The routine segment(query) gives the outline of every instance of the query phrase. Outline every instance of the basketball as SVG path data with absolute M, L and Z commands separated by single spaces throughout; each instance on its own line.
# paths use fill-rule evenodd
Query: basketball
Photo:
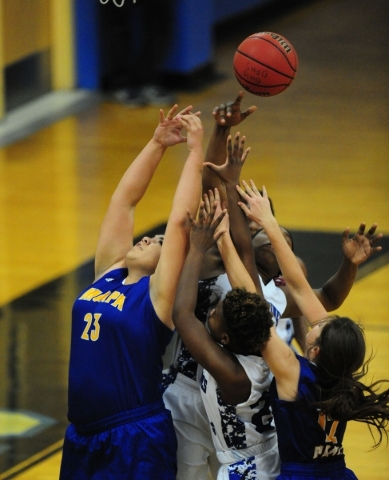
M 287 39 L 278 34 L 270 32 L 260 32 L 247 37 L 238 47 L 235 53 L 233 63 L 235 76 L 242 87 L 249 92 L 255 95 L 267 97 L 276 95 L 284 91 L 293 81 L 296 75 L 298 64 L 298 59 L 295 49 Z

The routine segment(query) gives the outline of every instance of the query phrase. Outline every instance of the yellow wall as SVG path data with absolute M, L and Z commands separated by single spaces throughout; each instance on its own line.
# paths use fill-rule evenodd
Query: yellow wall
M 50 9 L 50 0 L 36 0 L 32 1 L 18 0 L 3 0 L 3 23 L 2 27 L 3 37 L 3 47 L 4 51 L 3 58 L 5 66 L 9 65 L 22 59 L 27 56 L 39 51 L 45 50 L 49 48 L 51 43 L 49 15 Z
M 52 86 L 53 90 L 66 89 L 70 89 L 74 87 L 75 83 L 75 76 L 73 30 L 73 4 L 72 0 L 51 0 L 51 11 L 52 63 Z
M 0 0 L 0 67 L 1 71 L 0 80 L 0 119 L 4 114 L 4 68 L 34 53 L 49 50 L 51 55 L 51 73 L 53 90 L 74 88 L 74 67 L 73 60 L 74 56 L 73 37 L 73 19 L 72 0 Z

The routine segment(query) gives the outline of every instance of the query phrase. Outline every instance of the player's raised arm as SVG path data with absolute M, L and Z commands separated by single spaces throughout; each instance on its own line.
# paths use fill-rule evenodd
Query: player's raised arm
M 188 247 L 189 227 L 187 220 L 187 210 L 195 217 L 201 195 L 201 182 L 204 157 L 203 150 L 203 126 L 199 117 L 194 114 L 180 115 L 180 122 L 187 132 L 187 144 L 189 151 L 189 155 L 186 161 L 176 190 L 170 215 L 168 221 L 160 258 L 155 273 L 151 278 L 150 285 L 150 294 L 155 309 L 160 319 L 171 328 L 174 328 L 172 320 L 172 308 L 179 278 L 185 259 Z
M 286 283 L 302 313 L 310 323 L 314 323 L 318 320 L 327 316 L 327 312 L 318 299 L 312 290 L 293 252 L 287 243 L 271 210 L 265 186 L 263 189 L 263 194 L 260 193 L 252 180 L 249 186 L 244 180 L 245 191 L 237 185 L 237 190 L 244 200 L 248 203 L 249 207 L 244 202 L 240 202 L 240 206 L 249 218 L 254 219 L 265 231 L 270 241 L 277 258 L 281 270 Z
M 366 233 L 366 223 L 361 223 L 355 235 L 350 238 L 350 228 L 345 229 L 342 235 L 342 244 L 343 260 L 337 272 L 325 283 L 321 289 L 316 289 L 315 292 L 318 297 L 325 307 L 327 311 L 332 311 L 340 307 L 348 295 L 353 285 L 360 265 L 376 252 L 380 251 L 383 248 L 377 244 L 383 236 L 382 233 L 376 234 L 377 224 L 373 224 Z
M 117 262 L 122 262 L 124 267 L 124 257 L 133 245 L 134 223 L 134 214 L 137 203 L 142 199 L 159 164 L 167 148 L 176 144 L 186 142 L 186 138 L 181 134 L 182 124 L 177 118 L 178 105 L 174 105 L 165 117 L 162 109 L 159 113 L 159 123 L 151 139 L 127 169 L 114 192 L 101 226 L 99 235 L 95 260 L 95 278 L 99 277 L 109 268 Z M 179 113 L 186 114 L 191 110 L 192 106 L 189 106 Z
M 221 301 L 211 313 L 210 324 L 211 334 L 208 331 L 204 324 L 197 319 L 194 312 L 196 304 L 199 275 L 205 252 L 214 242 L 214 235 L 215 229 L 225 212 L 213 222 L 216 209 L 214 205 L 210 214 L 206 216 L 204 212 L 204 203 L 200 207 L 199 218 L 197 222 L 190 214 L 191 224 L 191 237 L 190 248 L 180 278 L 174 304 L 173 317 L 177 332 L 195 360 L 214 377 L 217 382 L 220 393 L 224 401 L 230 404 L 236 404 L 245 401 L 250 394 L 251 386 L 250 381 L 240 363 L 236 361 L 236 357 L 230 353 L 230 349 L 220 346 L 229 344 L 231 340 L 226 332 L 222 332 L 223 328 L 221 321 L 222 313 L 222 303 Z M 216 234 L 216 238 L 223 234 L 223 229 Z M 214 338 L 220 333 L 221 338 Z
M 233 101 L 224 102 L 214 108 L 212 112 L 215 122 L 205 155 L 205 162 L 212 163 L 215 165 L 223 165 L 226 160 L 226 143 L 232 127 L 239 125 L 243 121 L 250 115 L 256 111 L 257 107 L 253 105 L 243 111 L 241 109 L 241 104 L 244 94 L 241 90 Z M 211 169 L 204 169 L 203 176 L 203 193 L 207 193 L 211 189 L 218 188 L 221 194 L 222 202 L 226 200 L 223 183 L 220 177 Z
M 205 165 L 216 173 L 225 185 L 229 209 L 231 236 L 238 253 L 245 267 L 249 272 L 258 292 L 262 294 L 255 263 L 254 254 L 250 232 L 246 216 L 242 212 L 238 205 L 240 198 L 235 186 L 239 183 L 241 170 L 251 148 L 245 148 L 245 136 L 241 136 L 237 131 L 233 142 L 230 135 L 227 140 L 227 158 L 225 163 L 219 166 L 211 163 L 205 163 Z

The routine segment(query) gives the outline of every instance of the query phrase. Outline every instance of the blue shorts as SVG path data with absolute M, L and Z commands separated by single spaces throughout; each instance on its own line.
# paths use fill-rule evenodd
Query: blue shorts
M 67 429 L 64 442 L 60 476 L 60 480 L 146 480 L 150 479 L 175 480 L 176 476 L 176 457 L 177 443 L 170 412 L 164 407 L 163 402 L 158 402 L 116 415 L 90 425 L 75 427 L 72 423 Z
M 358 480 L 354 473 L 346 467 L 344 460 L 339 461 L 319 464 L 284 463 L 281 463 L 281 474 L 275 480 Z

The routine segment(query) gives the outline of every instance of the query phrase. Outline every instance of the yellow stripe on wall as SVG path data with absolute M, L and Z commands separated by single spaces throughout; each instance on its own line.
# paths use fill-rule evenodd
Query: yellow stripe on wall
M 50 47 L 52 63 L 51 84 L 53 90 L 72 89 L 75 84 L 74 50 L 73 33 L 74 29 L 73 22 L 73 0 L 40 0 L 39 3 L 34 3 L 32 11 L 26 10 L 26 3 L 14 0 L 0 0 L 0 119 L 5 115 L 5 97 L 4 70 L 6 66 L 18 60 L 24 56 Z M 20 36 L 21 29 L 29 34 Z M 28 27 L 28 22 L 33 20 L 34 24 Z M 7 24 L 4 23 L 7 17 Z
M 52 86 L 53 90 L 70 89 L 74 87 L 75 83 L 74 60 L 74 47 L 73 34 L 74 30 L 73 25 L 73 2 L 70 0 L 51 0 L 51 7 L 50 11 L 51 21 L 50 29 L 52 38 L 51 46 L 52 52 Z

